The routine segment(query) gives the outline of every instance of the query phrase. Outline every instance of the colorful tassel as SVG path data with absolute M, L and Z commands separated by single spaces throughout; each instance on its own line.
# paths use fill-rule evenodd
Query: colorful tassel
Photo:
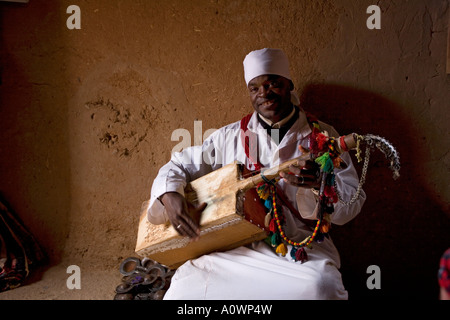
M 334 167 L 333 161 L 331 158 L 329 153 L 327 152 L 325 152 L 325 153 L 315 159 L 315 162 L 320 165 L 321 170 L 329 173 L 333 171 Z
M 324 153 L 320 156 L 315 159 L 315 162 L 320 165 L 321 169 L 325 166 L 325 163 L 329 157 L 329 153 L 327 152 L 325 153 Z
M 320 225 L 320 233 L 324 234 L 324 235 L 328 234 L 331 227 L 331 215 L 328 213 L 324 213 L 323 216 L 323 218 Z
M 319 151 L 325 151 L 326 149 L 329 138 L 324 134 L 323 133 L 319 133 L 316 138 L 317 143 L 317 147 Z
M 269 198 L 264 201 L 264 206 L 269 209 L 273 208 L 272 207 L 272 200 Z
M 280 254 L 284 257 L 287 253 L 287 246 L 282 241 L 281 245 L 280 243 L 276 249 L 276 253 L 278 254 Z
M 262 185 L 257 188 L 257 190 L 258 196 L 263 200 L 267 200 L 269 198 L 270 192 L 269 188 L 266 187 L 266 185 Z
M 298 250 L 297 247 L 292 247 L 290 251 L 290 255 L 293 260 L 295 261 L 296 258 L 295 257 L 296 251 Z
M 269 231 L 273 233 L 275 233 L 277 230 L 275 218 L 272 218 L 269 224 Z
M 271 237 L 271 243 L 272 247 L 276 247 L 280 242 L 280 237 L 278 233 L 274 233 Z
M 340 158 L 342 157 L 337 156 L 339 157 L 334 158 L 333 160 L 333 164 L 335 168 L 339 168 L 341 167 L 341 163 L 344 161 Z
M 320 232 L 323 234 L 328 233 L 330 228 L 330 223 L 324 219 L 323 221 L 322 219 L 322 222 L 320 226 Z
M 307 253 L 306 252 L 304 248 L 302 247 L 303 248 L 298 248 L 295 253 L 295 261 L 300 261 L 302 263 L 306 262 L 308 259 Z
M 313 150 L 317 150 L 317 135 L 321 132 L 318 129 L 313 127 L 312 130 L 310 142 L 310 146 L 309 147 Z
M 326 185 L 324 188 L 324 195 L 328 198 L 328 202 L 331 203 L 337 203 L 338 201 L 338 197 L 336 192 L 335 191 L 334 186 L 330 185 Z
M 330 157 L 328 157 L 322 169 L 325 172 L 329 173 L 333 172 L 334 168 L 334 164 L 332 158 Z

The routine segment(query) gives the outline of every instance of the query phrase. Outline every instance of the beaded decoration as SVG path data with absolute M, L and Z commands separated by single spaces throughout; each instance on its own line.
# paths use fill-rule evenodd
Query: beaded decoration
M 326 132 L 320 132 L 319 124 L 316 118 L 308 114 L 308 119 L 312 125 L 312 133 L 310 137 L 310 153 L 315 162 L 320 165 L 322 177 L 322 183 L 319 192 L 319 209 L 317 213 L 317 221 L 312 234 L 300 242 L 293 241 L 289 239 L 283 230 L 282 226 L 284 219 L 281 208 L 277 203 L 275 180 L 269 181 L 265 179 L 266 183 L 260 183 L 257 187 L 257 193 L 267 209 L 266 220 L 266 224 L 269 229 L 269 234 L 268 241 L 278 254 L 284 256 L 288 253 L 287 244 L 292 246 L 290 256 L 296 261 L 304 262 L 308 259 L 305 247 L 311 248 L 312 241 L 322 242 L 324 237 L 328 237 L 328 233 L 331 225 L 331 215 L 334 211 L 334 204 L 339 200 L 335 188 L 335 183 L 334 168 L 339 167 L 342 160 L 339 155 L 334 138 L 329 138 Z M 305 151 L 302 146 L 298 146 L 301 151 Z

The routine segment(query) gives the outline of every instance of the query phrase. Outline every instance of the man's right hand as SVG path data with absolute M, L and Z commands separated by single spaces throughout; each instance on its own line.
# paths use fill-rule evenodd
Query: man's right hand
M 200 228 L 198 222 L 194 221 L 193 217 L 199 217 L 201 213 L 206 207 L 206 202 L 196 207 L 188 204 L 184 197 L 180 194 L 176 192 L 167 192 L 160 197 L 161 201 L 165 207 L 168 217 L 171 223 L 178 233 L 183 236 L 187 236 L 194 240 L 198 240 L 200 233 Z

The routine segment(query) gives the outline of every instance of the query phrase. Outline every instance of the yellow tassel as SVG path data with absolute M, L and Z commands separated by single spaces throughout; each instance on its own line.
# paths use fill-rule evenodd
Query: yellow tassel
M 270 194 L 270 192 L 269 188 L 261 188 L 257 190 L 257 192 L 259 196 L 262 200 L 267 200 Z
M 341 164 L 344 161 L 339 157 L 335 157 L 337 158 L 333 159 L 333 163 L 335 168 L 340 168 Z
M 287 246 L 282 242 L 276 249 L 276 253 L 281 254 L 283 256 L 285 256 L 287 253 Z
M 328 233 L 330 228 L 330 226 L 329 222 L 324 219 L 323 221 L 322 219 L 322 222 L 320 226 L 320 232 L 323 233 Z

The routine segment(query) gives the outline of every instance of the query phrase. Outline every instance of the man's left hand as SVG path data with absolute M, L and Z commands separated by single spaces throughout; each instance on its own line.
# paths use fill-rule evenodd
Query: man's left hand
M 297 187 L 308 188 L 320 188 L 321 180 L 320 170 L 319 166 L 314 162 L 310 160 L 303 163 L 297 163 L 297 165 L 290 165 L 289 168 L 290 172 L 280 172 L 280 177 L 284 179 L 288 183 L 292 185 Z

